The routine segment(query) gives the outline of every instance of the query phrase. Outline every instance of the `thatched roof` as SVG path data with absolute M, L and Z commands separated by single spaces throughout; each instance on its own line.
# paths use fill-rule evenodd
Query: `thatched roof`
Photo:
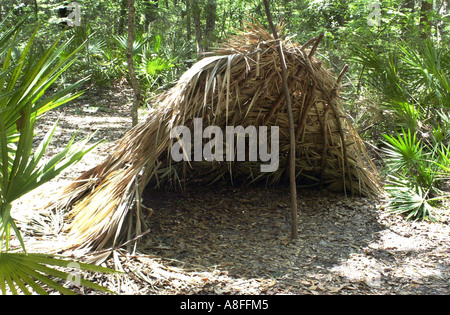
M 248 25 L 246 30 L 232 38 L 212 55 L 201 60 L 185 73 L 174 87 L 153 99 L 153 108 L 144 121 L 129 131 L 116 143 L 111 155 L 102 163 L 83 174 L 67 187 L 53 206 L 70 209 L 71 222 L 68 228 L 69 237 L 73 246 L 96 250 L 116 245 L 123 236 L 131 237 L 141 233 L 141 195 L 147 184 L 161 185 L 165 183 L 175 184 L 191 180 L 213 182 L 223 179 L 250 182 L 263 181 L 268 184 L 276 184 L 285 177 L 290 144 L 288 119 L 284 98 L 277 42 L 269 32 L 256 22 Z M 283 44 L 296 131 L 296 173 L 298 182 L 369 196 L 377 195 L 381 191 L 376 169 L 367 155 L 362 141 L 345 114 L 339 94 L 339 85 L 334 74 L 325 68 L 307 47 L 298 45 L 284 38 Z M 279 138 L 280 162 L 277 172 L 260 173 L 260 162 L 240 161 L 206 162 L 174 162 L 170 156 L 170 149 L 175 140 L 170 138 L 170 131 L 176 126 L 184 125 L 192 128 L 194 118 L 202 118 L 203 126 L 279 126 L 280 133 Z

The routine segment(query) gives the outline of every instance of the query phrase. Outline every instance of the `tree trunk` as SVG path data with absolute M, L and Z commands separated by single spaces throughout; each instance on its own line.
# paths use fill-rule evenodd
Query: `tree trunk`
M 415 1 L 413 0 L 406 0 L 404 4 L 404 7 L 409 9 L 413 10 L 415 5 Z
M 285 62 L 283 49 L 282 47 L 282 43 L 280 40 L 278 50 L 280 58 L 282 74 L 283 87 L 286 103 L 288 113 L 289 123 L 290 144 L 289 157 L 289 163 L 291 202 L 290 217 L 291 215 L 291 239 L 296 240 L 298 237 L 298 216 L 297 193 L 295 173 L 296 151 L 296 146 L 295 129 L 290 95 L 287 74 L 287 66 Z M 278 41 L 278 35 L 272 20 L 268 0 L 264 0 L 264 4 L 266 13 L 270 28 L 272 31 L 274 39 Z
M 36 21 L 38 21 L 38 5 L 37 0 L 34 0 L 34 9 L 35 13 Z
M 214 32 L 215 28 L 216 18 L 217 5 L 216 0 L 208 0 L 207 4 L 205 8 L 206 21 L 205 32 L 205 38 L 203 47 L 203 51 L 207 51 L 210 47 L 212 43 L 214 40 Z
M 429 38 L 431 35 L 431 26 L 428 18 L 428 14 L 432 11 L 433 7 L 433 6 L 432 2 L 428 2 L 428 0 L 422 0 L 420 16 L 420 23 L 421 37 L 424 39 Z
M 119 0 L 120 2 L 120 10 L 119 23 L 117 31 L 117 35 L 123 35 L 124 33 L 125 22 L 127 13 L 127 0 Z
M 407 0 L 403 2 L 400 10 L 404 14 L 405 18 L 406 16 L 410 16 L 414 12 L 415 4 L 415 0 Z M 415 27 L 414 23 L 410 21 L 402 30 L 401 28 L 401 35 L 402 39 L 407 40 L 411 35 Z
M 448 19 L 450 16 L 445 16 L 448 11 L 448 6 L 450 2 L 450 0 L 442 0 L 439 5 L 438 3 L 437 9 L 437 13 L 442 16 L 442 19 L 436 21 L 436 32 L 437 42 L 440 43 L 442 39 L 442 34 L 445 33 L 445 28 L 448 23 Z
M 145 7 L 144 14 L 146 27 L 147 27 L 152 23 L 158 20 L 158 16 L 159 0 L 147 0 L 143 2 Z
M 186 0 L 186 38 L 189 43 L 190 41 L 192 36 L 191 19 L 191 0 Z
M 196 38 L 197 48 L 197 55 L 200 56 L 203 51 L 203 46 L 202 41 L 203 43 L 202 35 L 201 14 L 201 10 L 199 4 L 199 0 L 192 0 L 191 5 L 192 13 L 192 17 L 194 21 L 195 34 Z
M 129 70 L 130 82 L 134 92 L 134 97 L 132 109 L 131 113 L 132 121 L 133 126 L 137 125 L 138 121 L 138 109 L 142 101 L 141 90 L 139 83 L 137 79 L 134 67 L 133 58 L 134 29 L 135 9 L 134 0 L 128 0 L 128 8 L 129 12 L 128 19 L 128 30 L 127 51 L 126 56 Z

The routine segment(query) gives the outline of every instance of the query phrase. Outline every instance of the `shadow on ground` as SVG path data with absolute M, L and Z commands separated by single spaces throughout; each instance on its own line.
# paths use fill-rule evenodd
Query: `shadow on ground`
M 144 195 L 144 203 L 155 211 L 147 220 L 148 227 L 151 231 L 142 242 L 140 251 L 166 259 L 178 262 L 178 266 L 194 266 L 199 270 L 218 270 L 235 279 L 269 279 L 274 286 L 263 286 L 260 293 L 291 293 L 328 291 L 355 290 L 359 282 L 370 283 L 366 287 L 378 287 L 381 280 L 379 273 L 368 273 L 366 269 L 361 270 L 356 266 L 346 266 L 352 256 L 371 251 L 369 245 L 377 242 L 379 232 L 386 229 L 377 219 L 376 201 L 361 197 L 350 197 L 325 191 L 299 190 L 298 200 L 299 210 L 299 239 L 294 241 L 290 240 L 289 203 L 289 187 L 279 186 L 274 188 L 260 187 L 243 187 L 217 186 L 208 188 L 191 186 L 182 192 L 147 190 Z M 233 293 L 233 289 L 229 287 L 229 293 Z M 389 255 L 383 259 L 391 260 Z
M 424 222 L 412 223 L 386 214 L 381 202 L 363 197 L 354 197 L 323 191 L 299 189 L 298 199 L 299 211 L 299 240 L 290 241 L 289 202 L 289 187 L 279 186 L 273 188 L 259 187 L 232 187 L 224 185 L 212 187 L 191 186 L 182 192 L 146 190 L 143 202 L 155 212 L 147 218 L 148 227 L 151 231 L 142 242 L 140 250 L 144 253 L 161 259 L 179 271 L 212 272 L 216 277 L 203 274 L 204 282 L 179 286 L 177 293 L 222 294 L 256 293 L 261 294 L 450 294 L 448 226 L 446 222 L 436 223 Z

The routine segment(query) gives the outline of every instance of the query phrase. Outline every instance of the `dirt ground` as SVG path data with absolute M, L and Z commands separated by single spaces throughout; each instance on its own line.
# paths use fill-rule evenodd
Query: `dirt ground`
M 383 201 L 307 189 L 298 188 L 299 224 L 299 238 L 293 242 L 289 237 L 289 187 L 235 187 L 222 183 L 210 187 L 188 186 L 185 192 L 146 190 L 143 204 L 153 209 L 153 214 L 147 213 L 147 228 L 150 232 L 142 237 L 135 252 L 118 251 L 103 264 L 124 271 L 123 276 L 86 275 L 91 279 L 121 294 L 312 294 L 316 295 L 407 294 L 446 295 L 450 294 L 450 211 L 441 210 L 440 222 L 406 222 L 403 218 L 390 215 L 386 212 Z M 129 112 L 131 100 L 130 91 L 122 87 L 115 90 L 91 91 L 71 105 L 56 110 L 40 123 L 38 130 L 45 130 L 59 117 L 60 121 L 57 134 L 49 155 L 57 153 L 78 129 L 80 138 L 98 129 L 95 139 L 106 141 L 74 167 L 55 180 L 17 202 L 15 214 L 28 244 L 48 244 L 62 238 L 57 234 L 63 223 L 63 217 L 49 216 L 36 210 L 51 199 L 53 192 L 82 172 L 96 165 L 106 156 L 108 147 L 131 127 Z M 80 294 L 91 294 L 96 292 L 77 289 Z

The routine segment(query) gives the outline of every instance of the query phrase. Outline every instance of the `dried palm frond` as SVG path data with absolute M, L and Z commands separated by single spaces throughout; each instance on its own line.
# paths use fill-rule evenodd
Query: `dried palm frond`
M 109 158 L 99 165 L 83 174 L 69 185 L 51 206 L 70 209 L 71 221 L 68 230 L 73 247 L 95 250 L 118 245 L 119 240 L 132 230 L 133 217 L 136 224 L 135 236 L 140 233 L 140 199 L 143 190 L 148 183 L 156 185 L 180 183 L 190 178 L 212 183 L 224 178 L 249 182 L 265 181 L 269 184 L 277 184 L 286 174 L 289 145 L 289 128 L 282 87 L 280 60 L 277 50 L 278 43 L 265 28 L 256 22 L 249 23 L 244 31 L 232 38 L 215 51 L 215 55 L 199 61 L 183 75 L 174 87 L 156 97 L 152 103 L 153 110 L 144 121 L 132 129 L 116 143 Z M 365 150 L 363 142 L 345 115 L 341 101 L 338 95 L 339 85 L 334 74 L 322 66 L 320 61 L 313 56 L 316 46 L 310 52 L 306 49 L 313 41 L 301 46 L 284 39 L 283 47 L 287 66 L 287 73 L 296 127 L 296 175 L 298 180 L 313 185 L 369 196 L 378 195 L 382 190 L 377 178 L 377 172 Z M 219 126 L 224 130 L 226 126 L 280 126 L 280 168 L 272 173 L 260 173 L 259 162 L 174 162 L 169 155 L 174 139 L 170 139 L 170 132 L 174 126 L 186 126 L 193 130 L 193 118 L 201 118 L 205 127 L 209 125 Z

